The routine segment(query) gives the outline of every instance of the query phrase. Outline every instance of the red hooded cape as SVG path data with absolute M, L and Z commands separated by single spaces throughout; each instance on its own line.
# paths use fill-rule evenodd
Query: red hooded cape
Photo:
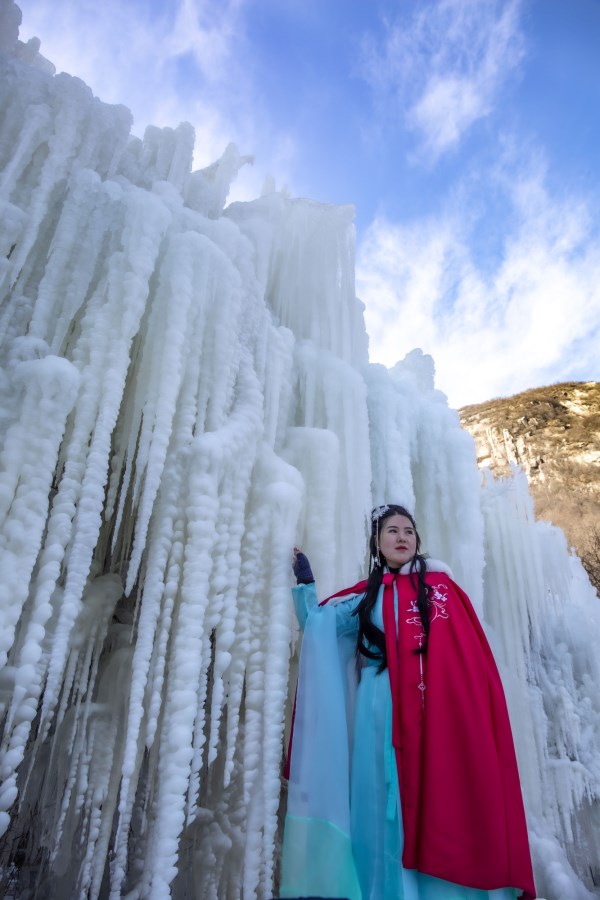
M 392 701 L 393 730 L 404 831 L 403 867 L 470 887 L 489 890 L 510 886 L 522 891 L 523 900 L 536 898 L 526 824 L 514 747 L 503 687 L 489 644 L 466 593 L 445 573 L 427 571 L 426 582 L 431 587 L 430 602 L 431 615 L 427 654 L 414 653 L 425 639 L 416 603 L 416 576 L 385 574 L 383 613 Z M 333 596 L 364 593 L 367 582 L 362 582 Z M 398 628 L 394 610 L 394 581 L 398 598 Z

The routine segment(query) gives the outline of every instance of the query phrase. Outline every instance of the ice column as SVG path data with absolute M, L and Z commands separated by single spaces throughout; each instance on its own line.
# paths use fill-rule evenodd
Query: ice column
M 361 305 L 354 293 L 352 211 L 268 194 L 253 203 L 224 207 L 230 181 L 244 161 L 233 146 L 208 170 L 191 173 L 192 129 L 148 129 L 143 141 L 130 137 L 128 111 L 100 103 L 80 81 L 48 72 L 32 51 L 26 65 L 16 34 L 1 62 L 0 202 L 2 418 L 2 566 L 6 574 L 1 653 L 0 826 L 4 832 L 3 878 L 42 885 L 46 896 L 230 897 L 272 896 L 276 874 L 284 726 L 288 706 L 288 667 L 296 636 L 289 594 L 291 546 L 320 541 L 324 521 L 331 555 L 320 559 L 324 585 L 361 571 L 370 498 L 369 419 L 362 370 L 368 359 Z M 13 862 L 26 832 L 30 853 L 19 870 Z

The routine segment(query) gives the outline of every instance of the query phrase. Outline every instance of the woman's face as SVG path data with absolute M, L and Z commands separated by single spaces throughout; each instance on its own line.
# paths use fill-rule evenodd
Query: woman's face
M 390 568 L 397 568 L 410 561 L 416 553 L 417 537 L 415 529 L 409 518 L 396 514 L 385 519 L 383 523 L 379 538 L 379 544 L 380 552 Z

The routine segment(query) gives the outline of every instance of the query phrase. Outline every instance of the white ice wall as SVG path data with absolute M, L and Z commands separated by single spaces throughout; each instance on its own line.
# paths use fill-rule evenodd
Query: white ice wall
M 427 550 L 447 560 L 485 618 L 507 686 L 531 821 L 537 872 L 547 898 L 586 897 L 590 865 L 597 865 L 598 770 L 593 748 L 599 734 L 592 641 L 600 632 L 589 584 L 558 540 L 534 524 L 521 487 L 520 506 L 506 488 L 480 487 L 472 442 L 434 385 L 433 361 L 416 350 L 391 371 L 369 364 L 361 303 L 355 298 L 352 210 L 296 200 L 275 192 L 224 209 L 230 181 L 244 161 L 233 146 L 208 170 L 191 174 L 192 129 L 148 129 L 143 142 L 129 137 L 129 112 L 100 103 L 78 79 L 53 75 L 35 47 L 20 45 L 14 4 L 0 0 L 3 51 L 0 75 L 0 353 L 1 366 L 0 594 L 0 825 L 5 835 L 0 876 L 26 898 L 29 881 L 47 897 L 270 897 L 276 877 L 280 778 L 290 659 L 297 636 L 289 599 L 291 546 L 300 542 L 310 556 L 324 593 L 353 581 L 364 571 L 367 519 L 372 502 L 401 501 L 416 509 Z
M 600 697 L 600 658 L 597 651 L 600 632 L 600 602 L 578 558 L 569 554 L 564 533 L 549 523 L 535 520 L 525 474 L 516 470 L 512 479 L 488 480 L 482 495 L 486 553 L 484 616 L 506 689 L 524 791 L 538 890 L 546 897 L 579 900 L 591 896 L 587 888 L 594 888 L 597 895 L 600 878 Z

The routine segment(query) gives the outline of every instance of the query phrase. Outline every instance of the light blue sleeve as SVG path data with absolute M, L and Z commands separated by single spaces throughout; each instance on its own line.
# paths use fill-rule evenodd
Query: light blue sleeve
M 338 602 L 335 606 L 336 620 L 336 628 L 338 637 L 344 635 L 356 635 L 358 631 L 359 622 L 357 617 L 354 612 L 363 595 L 352 595 L 349 599 Z
M 356 642 L 351 633 L 340 634 L 337 627 L 349 621 L 352 607 L 350 601 L 340 604 L 314 605 L 306 615 L 295 710 L 287 809 L 282 857 L 280 896 L 290 898 L 317 896 L 339 897 L 360 900 L 361 892 L 353 857 L 350 827 L 350 778 L 351 710 L 356 681 L 354 658 Z M 298 600 L 316 599 L 316 590 L 312 584 L 297 587 Z
M 299 584 L 292 588 L 292 594 L 294 605 L 300 628 L 304 631 L 307 619 L 309 614 L 313 609 L 318 608 L 318 602 L 315 582 L 307 584 Z
M 319 607 L 317 593 L 316 584 L 313 582 L 309 584 L 299 584 L 291 589 L 296 613 L 301 629 L 304 631 L 309 614 L 317 614 L 326 607 Z M 332 604 L 327 607 L 335 609 L 336 626 L 337 634 L 342 635 L 356 633 L 358 629 L 358 618 L 352 614 L 362 596 L 353 595 L 347 600 Z

